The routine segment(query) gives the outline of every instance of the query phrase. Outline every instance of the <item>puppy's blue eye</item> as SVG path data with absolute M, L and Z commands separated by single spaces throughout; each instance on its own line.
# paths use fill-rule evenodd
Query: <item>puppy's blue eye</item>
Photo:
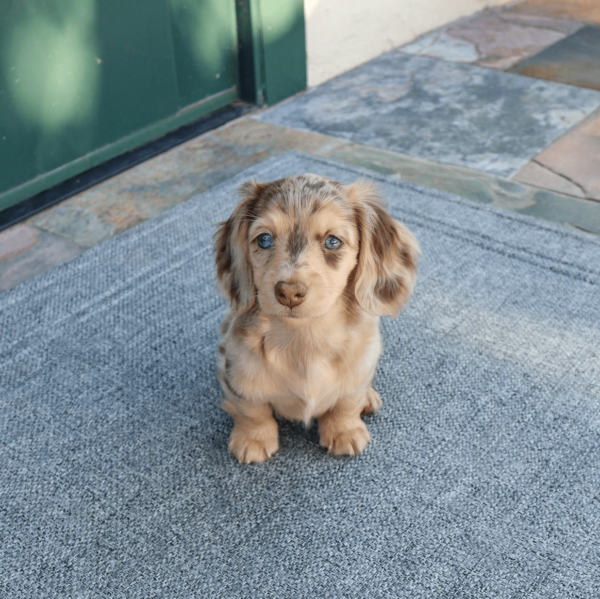
M 342 244 L 341 240 L 334 236 L 328 236 L 325 241 L 325 247 L 330 250 L 336 250 L 340 248 Z
M 258 237 L 258 244 L 261 248 L 266 249 L 270 249 L 273 245 L 273 237 L 269 234 L 263 234 Z

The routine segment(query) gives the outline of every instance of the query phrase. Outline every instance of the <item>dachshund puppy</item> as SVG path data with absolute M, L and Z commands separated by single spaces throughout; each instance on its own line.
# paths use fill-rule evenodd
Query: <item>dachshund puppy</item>
M 278 450 L 278 428 L 274 415 L 307 423 L 317 417 L 321 445 L 335 455 L 356 455 L 364 450 L 371 437 L 360 415 L 376 412 L 382 404 L 378 394 L 371 386 L 382 349 L 378 317 L 385 315 L 396 317 L 409 299 L 415 282 L 418 247 L 415 237 L 402 225 L 390 217 L 372 185 L 362 180 L 347 186 L 332 179 L 308 174 L 265 183 L 251 181 L 240 187 L 241 200 L 228 221 L 221 223 L 214 240 L 218 281 L 231 303 L 222 323 L 217 372 L 225 397 L 222 407 L 235 419 L 228 450 L 242 463 L 264 462 Z

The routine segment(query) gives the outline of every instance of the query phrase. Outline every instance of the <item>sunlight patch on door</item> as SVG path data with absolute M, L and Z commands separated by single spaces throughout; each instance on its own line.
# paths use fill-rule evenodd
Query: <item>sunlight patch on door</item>
M 41 127 L 47 134 L 69 125 L 77 125 L 87 122 L 95 113 L 98 100 L 102 63 L 94 30 L 95 0 L 63 0 L 60 7 L 53 6 L 54 10 L 43 9 L 38 2 L 32 2 L 31 17 L 19 24 L 13 31 L 5 58 L 10 88 L 17 111 L 24 121 Z

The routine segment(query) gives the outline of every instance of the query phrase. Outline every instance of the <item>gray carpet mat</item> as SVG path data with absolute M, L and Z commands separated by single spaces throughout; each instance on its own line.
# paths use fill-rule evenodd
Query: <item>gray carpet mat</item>
M 600 596 L 600 242 L 595 238 L 347 166 L 290 153 L 264 163 L 0 297 L 0 596 L 15 599 L 51 597 L 194 598 L 499 598 L 590 598 Z M 218 326 L 226 304 L 216 291 L 210 241 L 216 222 L 226 217 L 236 202 L 236 187 L 251 176 L 264 180 L 310 171 L 350 182 L 365 174 L 377 181 L 393 215 L 408 224 L 422 243 L 423 256 L 414 299 L 398 320 L 382 320 L 385 349 L 374 384 L 384 400 L 381 412 L 367 419 L 374 441 L 359 458 L 332 458 L 319 448 L 316 428 L 281 422 L 281 451 L 263 466 L 240 466 L 226 451 L 231 419 L 218 408 L 222 395 L 214 373 Z

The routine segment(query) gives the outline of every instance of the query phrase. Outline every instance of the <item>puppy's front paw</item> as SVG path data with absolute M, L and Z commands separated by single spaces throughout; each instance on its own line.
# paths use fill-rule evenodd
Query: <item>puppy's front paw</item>
M 377 412 L 382 406 L 382 402 L 379 395 L 373 388 L 369 388 L 366 395 L 366 402 L 362 412 L 364 414 L 372 414 Z
M 368 429 L 362 420 L 358 419 L 343 427 L 327 426 L 322 427 L 320 433 L 320 445 L 328 449 L 328 453 L 335 455 L 347 455 L 356 456 L 364 450 L 371 439 Z
M 240 462 L 245 464 L 254 463 L 262 463 L 268 459 L 278 451 L 278 434 L 276 421 L 273 422 L 258 428 L 251 428 L 244 426 L 235 425 L 231 433 L 228 446 L 229 450 Z

